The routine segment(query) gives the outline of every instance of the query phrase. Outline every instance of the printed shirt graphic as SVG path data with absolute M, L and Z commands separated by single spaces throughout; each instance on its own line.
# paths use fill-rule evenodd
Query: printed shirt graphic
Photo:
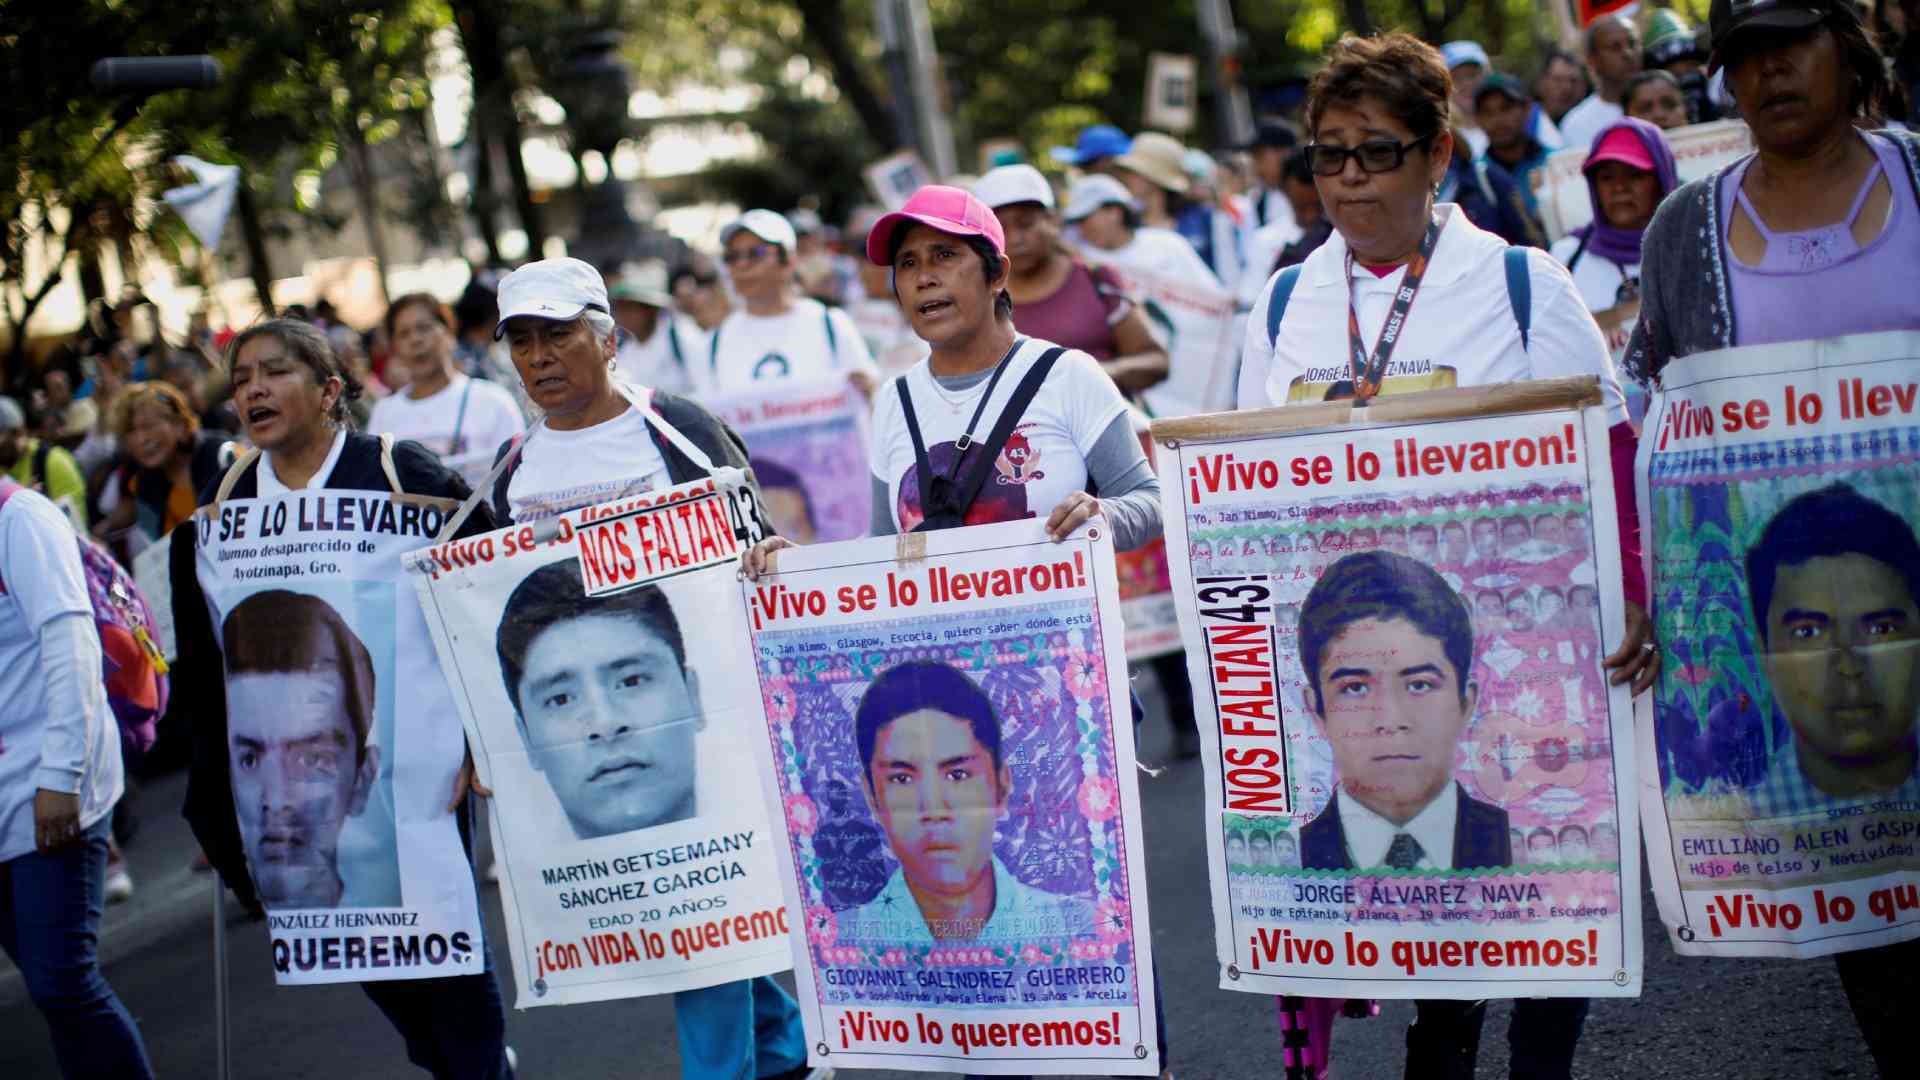
M 668 485 L 666 465 L 652 439 L 649 426 L 640 409 L 649 406 L 650 396 L 642 396 L 639 404 L 611 420 L 580 431 L 555 431 L 542 424 L 523 447 L 521 462 L 508 487 L 509 506 L 515 522 L 526 522 L 554 516 L 580 507 L 626 498 Z
M 862 369 L 878 376 L 861 331 L 843 311 L 827 309 L 816 300 L 801 299 L 785 314 L 770 317 L 754 316 L 741 309 L 732 313 L 717 327 L 715 338 L 707 339 L 695 364 L 700 391 L 723 393 L 751 388 L 754 383 L 772 379 L 817 380 Z M 827 333 L 827 320 L 834 322 L 831 342 Z
M 1113 382 L 1085 352 L 1063 352 L 1007 441 L 965 519 L 969 525 L 1046 516 L 1072 491 L 1086 490 L 1086 458 L 1106 429 L 1127 407 Z M 955 469 L 956 447 L 987 383 L 956 393 L 937 386 L 925 361 L 898 378 L 906 379 L 934 473 L 964 478 L 1020 380 L 1051 344 L 1035 338 L 1022 341 L 973 430 L 974 442 Z M 895 387 L 890 384 L 874 394 L 873 467 L 875 477 L 887 484 L 896 530 L 911 531 L 925 518 L 913 445 Z
M 1014 942 L 1044 941 L 1089 936 L 1095 931 L 1094 906 L 1085 899 L 1055 894 L 1021 883 L 996 855 L 991 861 L 995 887 L 995 908 L 976 934 L 962 935 L 956 940 L 983 945 Z M 933 945 L 937 942 L 900 870 L 895 871 L 871 901 L 836 914 L 838 940 L 846 942 L 873 942 L 896 946 Z
M 397 440 L 416 440 L 441 459 L 442 463 L 462 474 L 470 484 L 485 476 L 499 445 L 524 430 L 524 420 L 511 394 L 498 385 L 456 374 L 442 390 L 424 399 L 410 399 L 404 391 L 387 396 L 374 406 L 367 429 L 370 434 L 393 434 Z

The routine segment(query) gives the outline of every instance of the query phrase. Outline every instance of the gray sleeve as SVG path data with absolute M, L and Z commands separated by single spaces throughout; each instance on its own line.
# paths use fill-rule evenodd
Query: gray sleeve
M 1162 535 L 1163 525 L 1160 510 L 1160 487 L 1132 425 L 1131 412 L 1121 412 L 1109 425 L 1096 442 L 1087 460 L 1089 481 L 1099 493 L 1103 513 L 1112 529 L 1115 549 L 1123 551 L 1141 547 Z
M 870 475 L 872 490 L 872 503 L 869 535 L 874 537 L 894 535 L 897 531 L 892 512 L 889 485 L 878 477 Z

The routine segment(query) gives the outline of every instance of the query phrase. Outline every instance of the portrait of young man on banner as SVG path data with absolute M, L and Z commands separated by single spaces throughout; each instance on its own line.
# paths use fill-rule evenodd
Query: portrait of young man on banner
M 1073 938 L 1092 932 L 1093 904 L 1080 897 L 1055 893 L 1022 883 L 993 851 L 994 832 L 1006 813 L 1013 782 L 1003 755 L 1001 722 L 985 692 L 956 667 L 935 661 L 901 663 L 882 674 L 864 693 L 855 716 L 855 740 L 860 752 L 867 801 L 899 866 L 871 900 L 838 914 L 841 940 L 895 943 L 1023 943 L 1034 938 Z
M 376 669 L 370 652 L 338 612 L 319 596 L 270 589 L 250 595 L 227 613 L 221 633 L 227 673 L 229 762 L 242 842 L 256 889 L 267 909 L 294 909 L 398 905 L 401 900 L 391 817 L 379 825 L 373 859 L 387 866 L 372 888 L 352 888 L 343 878 L 340 849 L 345 826 L 363 820 L 380 771 L 381 751 L 374 738 Z
M 530 761 L 556 797 L 576 837 L 585 840 L 687 820 L 698 814 L 696 737 L 704 728 L 698 675 L 688 670 L 680 624 L 662 588 L 654 584 L 605 596 L 587 597 L 578 565 L 565 560 L 544 566 L 523 578 L 510 595 L 496 635 L 500 666 Z
M 1454 765 L 1460 740 L 1474 714 L 1480 690 L 1472 678 L 1474 627 L 1466 604 L 1432 568 L 1403 555 L 1377 549 L 1348 555 L 1332 564 L 1309 591 L 1301 612 L 1298 636 L 1301 660 L 1309 679 L 1309 709 L 1332 748 L 1338 792 L 1300 834 L 1303 867 L 1324 870 L 1371 868 L 1452 870 L 1510 866 L 1513 862 L 1506 809 L 1472 796 L 1455 777 Z

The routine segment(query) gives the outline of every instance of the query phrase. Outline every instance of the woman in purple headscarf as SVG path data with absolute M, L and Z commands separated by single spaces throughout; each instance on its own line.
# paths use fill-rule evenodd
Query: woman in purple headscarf
M 1661 130 L 1645 120 L 1623 118 L 1603 130 L 1595 139 L 1584 167 L 1593 209 L 1593 221 L 1556 242 L 1550 252 L 1567 267 L 1590 311 L 1595 315 L 1638 300 L 1642 236 L 1661 200 L 1678 185 L 1674 156 Z

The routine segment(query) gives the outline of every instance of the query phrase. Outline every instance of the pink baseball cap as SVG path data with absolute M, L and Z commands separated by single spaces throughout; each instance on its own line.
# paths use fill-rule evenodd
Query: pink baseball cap
M 893 237 L 900 228 L 920 224 L 954 236 L 979 236 L 987 239 L 999 255 L 1005 256 L 1004 231 L 992 209 L 972 194 L 961 188 L 938 185 L 927 185 L 918 189 L 901 209 L 882 216 L 867 234 L 866 251 L 869 261 L 876 265 L 888 266 Z
M 1606 161 L 1616 161 L 1649 173 L 1657 171 L 1652 156 L 1638 135 L 1631 128 L 1621 127 L 1608 133 L 1594 149 L 1582 167 L 1583 171 L 1589 171 Z

